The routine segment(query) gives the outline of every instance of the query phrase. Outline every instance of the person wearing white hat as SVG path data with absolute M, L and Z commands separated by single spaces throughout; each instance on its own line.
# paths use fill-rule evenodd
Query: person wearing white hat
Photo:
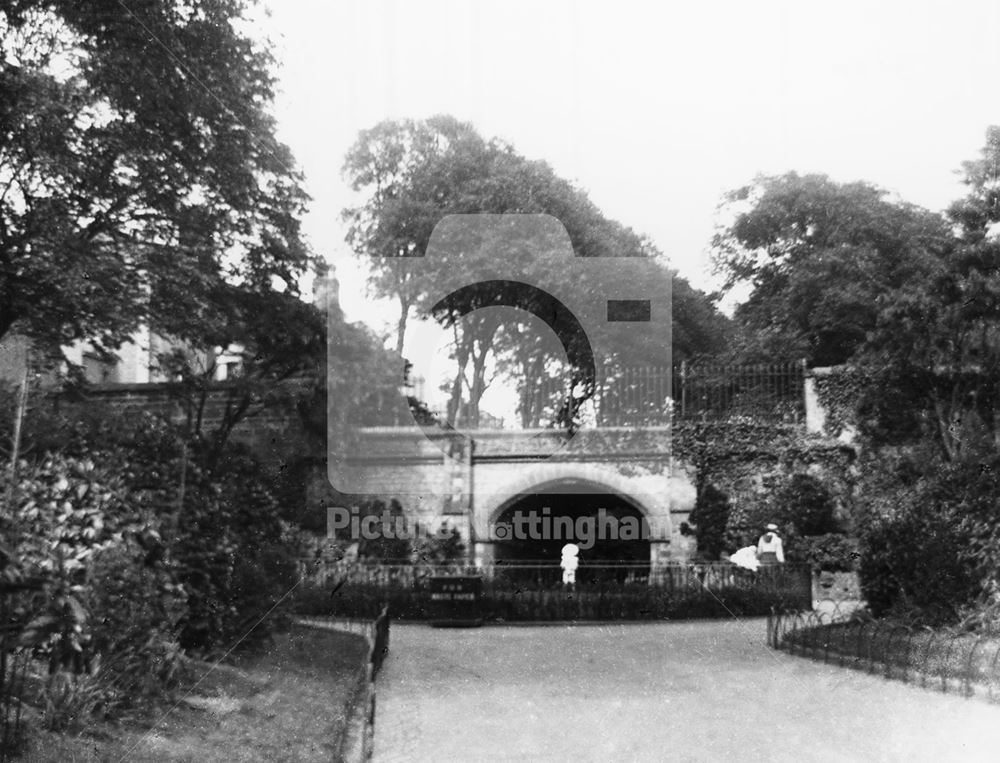
M 761 565 L 765 565 L 781 563 L 785 561 L 784 557 L 782 540 L 777 533 L 778 528 L 776 524 L 771 523 L 766 526 L 766 531 L 759 539 L 757 546 L 757 559 Z

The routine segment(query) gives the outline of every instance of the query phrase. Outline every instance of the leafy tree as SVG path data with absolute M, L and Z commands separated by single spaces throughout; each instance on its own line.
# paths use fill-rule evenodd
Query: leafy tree
M 965 181 L 970 193 L 948 210 L 956 235 L 946 256 L 923 277 L 901 284 L 883 302 L 877 323 L 860 355 L 865 363 L 879 369 L 865 401 L 867 407 L 897 418 L 904 426 L 896 429 L 885 427 L 890 435 L 902 430 L 938 443 L 941 456 L 948 461 L 983 458 L 997 451 L 998 383 L 1000 379 L 1000 246 L 994 227 L 1000 216 L 995 207 L 997 189 L 995 169 L 1000 155 L 1000 129 L 990 128 L 981 159 L 964 164 Z
M 965 197 L 952 204 L 948 211 L 950 219 L 958 225 L 962 242 L 971 245 L 984 244 L 994 238 L 994 226 L 1000 219 L 1000 126 L 990 126 L 986 132 L 986 142 L 978 159 L 967 161 L 962 164 L 963 181 L 969 190 Z
M 216 382 L 216 354 L 193 351 L 192 345 L 175 347 L 159 356 L 158 365 L 167 377 L 178 380 L 172 391 L 185 401 L 189 431 L 192 436 L 206 435 L 212 439 L 214 453 L 220 454 L 236 426 L 266 409 L 281 408 L 294 417 L 297 406 L 305 402 L 313 388 L 325 379 L 327 352 L 327 318 L 317 306 L 304 302 L 294 295 L 280 292 L 263 293 L 231 287 L 222 290 L 226 297 L 215 303 L 219 311 L 217 322 L 202 326 L 200 344 L 206 347 L 223 347 L 238 354 L 239 362 L 222 386 Z M 206 406 L 210 398 L 222 398 L 221 410 L 214 416 L 211 427 L 206 419 Z
M 362 200 L 344 214 L 350 225 L 349 242 L 356 253 L 370 259 L 374 292 L 399 301 L 395 349 L 401 354 L 408 321 L 416 308 L 455 332 L 456 373 L 450 389 L 449 422 L 454 422 L 464 392 L 474 421 L 478 415 L 478 403 L 490 380 L 486 378 L 492 357 L 501 371 L 517 375 L 524 391 L 560 374 L 571 386 L 582 385 L 584 397 L 593 393 L 594 380 L 586 370 L 581 348 L 567 346 L 568 362 L 563 366 L 551 341 L 544 341 L 528 322 L 502 321 L 496 313 L 479 309 L 511 299 L 510 286 L 498 280 L 482 283 L 484 272 L 520 273 L 522 281 L 540 285 L 555 279 L 592 300 L 629 283 L 623 268 L 608 276 L 617 283 L 568 279 L 556 243 L 539 235 L 517 240 L 517 231 L 485 229 L 455 244 L 453 251 L 442 245 L 432 258 L 423 259 L 436 224 L 449 214 L 549 214 L 563 223 L 577 257 L 637 257 L 656 262 L 661 257 L 652 244 L 620 224 L 605 217 L 581 190 L 557 176 L 545 162 L 527 160 L 502 141 L 483 139 L 472 126 L 443 115 L 423 121 L 384 122 L 361 134 L 345 160 L 345 175 Z M 709 299 L 683 283 L 680 318 L 689 330 L 680 333 L 687 351 L 710 351 L 723 343 L 722 320 Z M 660 364 L 662 359 L 641 345 L 640 333 L 602 319 L 587 322 L 594 344 L 612 349 L 603 361 L 614 365 L 615 356 L 628 357 L 634 363 Z M 568 328 L 572 317 L 540 302 L 543 298 L 520 288 L 517 295 L 519 308 L 553 316 L 556 333 Z M 671 272 L 664 267 L 652 270 L 644 289 L 661 295 L 670 291 Z M 476 287 L 463 289 L 445 304 L 429 305 L 430 287 L 455 290 L 478 283 Z
M 839 185 L 822 176 L 760 178 L 756 185 L 729 195 L 730 203 L 748 205 L 715 240 L 718 263 L 731 281 L 749 280 L 754 292 L 735 317 L 749 336 L 742 341 L 748 352 L 785 346 L 804 350 L 814 364 L 851 363 L 824 382 L 837 412 L 851 414 L 867 446 L 860 495 L 861 577 L 869 604 L 879 614 L 898 608 L 932 621 L 957 619 L 966 607 L 996 601 L 995 522 L 1000 366 L 1000 246 L 997 236 L 1000 153 L 1000 128 L 990 127 L 981 157 L 962 166 L 968 194 L 950 207 L 946 219 L 893 200 L 866 183 Z
M 454 179 L 465 178 L 469 183 L 487 175 L 490 148 L 469 124 L 442 115 L 422 123 L 413 120 L 385 121 L 361 133 L 345 159 L 344 173 L 354 190 L 363 194 L 364 203 L 343 212 L 350 225 L 348 241 L 359 255 L 372 258 L 372 284 L 378 292 L 398 299 L 399 307 L 395 346 L 397 354 L 401 355 L 408 321 L 429 276 L 426 270 L 414 268 L 408 258 L 422 258 L 435 226 L 447 210 L 458 212 L 482 211 L 461 203 Z
M 756 342 L 764 352 L 780 349 L 785 357 L 806 356 L 812 365 L 833 365 L 846 362 L 863 346 L 879 322 L 882 312 L 900 291 L 913 284 L 921 284 L 938 272 L 952 242 L 944 219 L 915 206 L 889 199 L 886 192 L 862 182 L 839 184 L 825 176 L 790 173 L 779 177 L 760 177 L 753 184 L 728 193 L 725 200 L 735 219 L 713 238 L 714 258 L 729 287 L 742 282 L 753 287 L 749 299 L 737 309 L 736 319 L 754 335 L 746 349 L 751 354 Z
M 926 437 L 938 443 L 943 457 L 952 460 L 990 451 L 995 447 L 996 380 L 1000 379 L 997 317 L 1000 313 L 1000 248 L 990 232 L 997 216 L 992 210 L 994 189 L 990 167 L 996 164 L 998 132 L 991 130 L 982 160 L 964 165 L 970 196 L 950 208 L 951 227 L 943 217 L 888 198 L 885 192 L 864 183 L 838 184 L 820 175 L 767 177 L 726 197 L 732 206 L 750 205 L 735 214 L 733 223 L 715 237 L 716 261 L 731 283 L 749 281 L 754 290 L 735 315 L 743 333 L 735 343 L 747 359 L 758 360 L 770 353 L 802 353 L 815 365 L 854 363 L 865 382 L 855 385 L 856 423 L 872 444 L 899 444 Z
M 0 89 L 4 93 L 0 112 L 0 338 L 14 330 L 34 338 L 36 347 L 50 353 L 77 340 L 89 340 L 101 350 L 116 349 L 140 324 L 177 339 L 200 339 L 202 327 L 226 311 L 219 294 L 237 285 L 248 293 L 293 292 L 309 258 L 300 238 L 298 217 L 306 200 L 288 150 L 274 138 L 274 118 L 267 112 L 274 92 L 270 53 L 239 30 L 248 4 L 239 0 L 156 0 L 126 7 L 116 1 L 18 0 L 0 9 Z

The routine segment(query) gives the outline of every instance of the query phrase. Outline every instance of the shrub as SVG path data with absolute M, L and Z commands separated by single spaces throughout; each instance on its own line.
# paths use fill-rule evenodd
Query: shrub
M 406 533 L 401 533 L 401 537 L 395 537 L 396 534 L 380 533 L 378 538 L 364 538 L 359 541 L 358 554 L 360 558 L 389 562 L 405 563 L 409 559 L 412 549 L 410 540 Z M 364 523 L 364 518 L 369 516 L 378 517 L 381 529 L 383 517 L 387 514 L 394 530 L 397 525 L 402 529 L 408 524 L 401 505 L 396 499 L 392 499 L 387 507 L 382 500 L 373 500 L 362 503 L 359 510 L 360 521 Z
M 95 556 L 144 528 L 133 509 L 122 498 L 123 487 L 120 478 L 93 462 L 59 456 L 50 456 L 32 470 L 24 464 L 25 474 L 19 481 L 15 497 L 16 512 L 6 537 L 11 537 L 22 574 L 41 581 L 42 591 L 28 599 L 27 608 L 30 618 L 21 635 L 22 641 L 48 657 L 51 673 L 65 667 L 79 673 L 83 669 L 89 641 L 88 614 L 83 600 Z
M 278 509 L 260 465 L 246 449 L 231 445 L 222 459 L 207 467 L 206 451 L 194 450 L 190 477 L 173 549 L 181 580 L 188 594 L 188 612 L 182 623 L 181 643 L 184 647 L 206 650 L 229 645 L 237 638 L 241 638 L 270 611 L 271 615 L 254 629 L 251 640 L 265 638 L 283 620 L 283 611 L 271 612 L 295 582 L 299 552 L 297 537 L 278 515 Z
M 731 507 L 725 534 L 725 549 L 732 551 L 750 545 L 755 545 L 769 522 L 778 522 L 781 526 L 781 537 L 788 541 L 788 533 L 782 515 L 782 508 L 777 502 L 777 492 L 773 492 L 756 499 L 745 499 Z
M 906 610 L 916 617 L 932 622 L 952 621 L 976 602 L 989 595 L 990 587 L 1000 571 L 1000 540 L 995 529 L 1000 523 L 1000 458 L 990 461 L 924 464 L 924 476 L 915 482 L 895 480 L 895 495 L 880 495 L 869 500 L 869 510 L 862 527 L 861 584 L 873 612 L 880 614 L 893 610 Z M 896 469 L 898 475 L 908 474 L 906 469 Z
M 462 542 L 460 533 L 454 528 L 448 530 L 443 524 L 439 532 L 426 532 L 412 543 L 412 555 L 415 563 L 438 565 L 465 560 L 465 546 Z
M 49 678 L 42 692 L 47 727 L 57 729 L 80 720 L 99 707 L 109 712 L 161 691 L 172 676 L 178 652 L 175 626 L 184 606 L 184 594 L 155 552 L 158 536 L 156 524 L 144 520 L 111 466 L 54 454 L 33 468 L 25 467 L 25 476 L 19 481 L 15 516 L 9 529 L 21 574 L 40 581 L 41 591 L 26 598 L 19 641 L 48 663 Z
M 131 518 L 133 535 L 140 541 L 149 530 L 162 530 L 163 540 L 145 551 L 154 556 L 165 557 L 187 594 L 187 610 L 180 623 L 180 639 L 183 647 L 209 650 L 239 638 L 276 603 L 295 581 L 298 550 L 295 536 L 281 519 L 269 476 L 248 450 L 232 443 L 220 451 L 205 439 L 185 439 L 182 432 L 168 421 L 148 413 L 128 414 L 112 413 L 95 406 L 76 418 L 34 418 L 30 439 L 33 446 L 62 444 L 62 450 L 53 459 L 86 464 L 85 453 L 101 464 L 102 479 L 113 481 L 113 493 L 129 503 L 114 515 Z M 276 612 L 254 631 L 254 636 L 265 636 L 282 621 Z M 78 598 L 75 594 L 64 601 L 62 612 L 71 615 Z M 86 520 L 87 513 L 77 506 L 70 528 Z M 59 481 L 58 476 L 50 476 L 46 491 Z M 96 531 L 87 524 L 78 533 Z M 68 549 L 66 538 L 60 548 Z
M 779 525 L 779 533 L 785 543 L 786 552 L 792 551 L 788 559 L 798 561 L 813 561 L 813 546 L 833 543 L 834 541 L 805 541 L 805 537 L 836 535 L 837 526 L 834 516 L 834 501 L 824 484 L 812 475 L 799 473 L 786 480 L 778 481 L 772 490 L 761 499 L 741 505 L 731 511 L 725 535 L 726 548 L 733 549 L 756 543 L 767 524 L 773 522 Z M 846 544 L 846 540 L 837 543 Z
M 780 508 L 779 520 L 794 525 L 795 534 L 802 536 L 816 536 L 829 534 L 837 530 L 834 518 L 834 503 L 827 489 L 820 480 L 810 474 L 794 474 L 780 492 L 777 501 Z
M 960 608 L 976 595 L 978 585 L 970 567 L 962 558 L 963 549 L 967 546 L 968 537 L 947 518 L 921 507 L 908 506 L 900 516 L 872 522 L 863 533 L 859 573 L 864 594 L 872 613 L 879 617 L 893 610 L 910 612 L 932 623 L 946 622 L 954 619 Z
M 97 676 L 92 673 L 74 673 L 60 670 L 48 676 L 42 694 L 43 727 L 52 731 L 62 731 L 74 725 L 82 725 L 101 703 L 104 691 Z
M 818 536 L 794 538 L 788 543 L 786 550 L 787 561 L 808 563 L 814 571 L 849 572 L 857 569 L 859 555 L 856 543 L 843 534 L 830 533 Z
M 690 520 L 695 526 L 694 532 L 699 553 L 710 559 L 718 559 L 720 554 L 726 549 L 725 535 L 730 513 L 730 505 L 728 496 L 712 484 L 707 484 L 699 492 L 695 506 L 690 515 Z
M 136 543 L 112 547 L 95 556 L 88 572 L 91 581 L 82 600 L 89 614 L 90 647 L 96 659 L 91 668 L 102 691 L 101 704 L 107 713 L 153 699 L 175 683 L 181 663 L 181 651 L 178 639 L 180 623 L 186 612 L 186 595 L 170 569 L 149 559 L 148 552 Z

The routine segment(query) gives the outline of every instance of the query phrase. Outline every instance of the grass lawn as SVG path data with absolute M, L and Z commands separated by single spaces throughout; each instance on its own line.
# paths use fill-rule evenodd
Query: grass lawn
M 25 761 L 70 763 L 76 761 L 332 761 L 347 729 L 346 711 L 358 685 L 359 672 L 366 657 L 367 644 L 361 636 L 332 631 L 298 627 L 275 637 L 274 643 L 251 656 L 241 657 L 235 664 L 219 666 L 191 690 L 177 692 L 178 706 L 167 705 L 144 724 L 90 723 L 87 728 L 59 734 L 32 729 Z M 195 681 L 204 673 L 196 671 Z

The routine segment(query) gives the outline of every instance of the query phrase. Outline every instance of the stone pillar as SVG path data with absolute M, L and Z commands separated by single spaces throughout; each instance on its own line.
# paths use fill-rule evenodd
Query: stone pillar
M 827 413 L 819 398 L 816 384 L 815 373 L 828 369 L 814 369 L 812 374 L 804 377 L 805 424 L 807 433 L 823 433 L 825 426 Z
M 696 541 L 693 535 L 686 536 L 677 531 L 673 537 L 670 556 L 671 561 L 685 563 L 690 561 L 693 557 L 697 549 Z
M 655 577 L 658 571 L 672 561 L 671 550 L 671 539 L 654 539 L 650 541 L 650 571 L 651 577 Z
M 473 545 L 473 563 L 478 567 L 482 567 L 492 565 L 495 560 L 496 544 L 491 541 L 476 541 Z

